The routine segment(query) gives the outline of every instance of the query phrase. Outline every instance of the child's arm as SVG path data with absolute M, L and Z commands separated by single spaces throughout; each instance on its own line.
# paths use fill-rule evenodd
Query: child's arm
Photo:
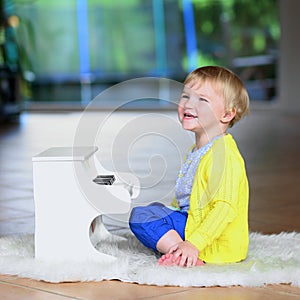
M 201 224 L 195 231 L 191 237 L 184 241 L 179 242 L 175 244 L 169 249 L 168 253 L 172 255 L 172 261 L 177 265 L 191 267 L 189 266 L 203 265 L 203 262 L 199 258 L 199 249 L 203 249 L 215 239 L 217 239 L 222 233 L 226 227 L 235 217 L 235 213 L 233 213 L 232 209 L 228 203 L 220 201 L 217 201 L 214 207 L 210 212 L 205 219 Z
M 200 251 L 210 244 L 221 235 L 227 226 L 235 219 L 236 215 L 235 211 L 228 202 L 222 201 L 216 201 L 213 206 L 209 213 L 207 214 L 205 218 L 193 232 L 187 236 L 187 240 L 191 243 L 196 246 L 199 251 Z
M 185 239 L 189 241 L 198 248 L 200 252 L 218 238 L 222 234 L 229 224 L 235 220 L 238 215 L 246 211 L 248 200 L 248 186 L 244 163 L 236 149 L 231 151 L 228 147 L 226 152 L 222 154 L 223 150 L 218 148 L 223 145 L 219 143 L 217 148 L 212 152 L 213 156 L 209 156 L 203 161 L 201 166 L 197 171 L 195 177 L 194 184 L 190 199 L 190 209 L 185 232 Z

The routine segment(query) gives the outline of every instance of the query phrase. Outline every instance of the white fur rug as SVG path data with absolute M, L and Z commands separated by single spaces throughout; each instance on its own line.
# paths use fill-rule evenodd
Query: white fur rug
M 192 286 L 230 286 L 234 285 L 247 286 L 261 286 L 267 284 L 277 284 L 284 283 L 300 287 L 300 233 L 283 233 L 276 235 L 264 235 L 256 233 L 251 233 L 248 259 L 243 262 L 227 265 L 206 265 L 202 267 L 187 268 L 171 267 L 163 267 L 156 264 L 157 258 L 153 252 L 144 247 L 130 234 L 125 235 L 126 239 L 122 239 L 116 236 L 111 240 L 107 240 L 97 244 L 102 252 L 114 255 L 119 258 L 114 263 L 108 264 L 89 261 L 78 263 L 67 261 L 63 264 L 54 264 L 38 262 L 34 258 L 34 240 L 32 235 L 22 236 L 23 237 L 9 236 L 0 238 L 0 274 L 15 275 L 54 283 L 76 281 L 96 281 L 117 279 L 126 282 L 132 282 L 151 285 Z

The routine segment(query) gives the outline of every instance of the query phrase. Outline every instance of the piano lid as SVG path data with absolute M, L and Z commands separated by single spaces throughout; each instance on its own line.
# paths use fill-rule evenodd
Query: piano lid
M 53 147 L 46 150 L 32 157 L 32 161 L 34 162 L 57 161 L 83 161 L 87 159 L 92 155 L 98 150 L 98 147 L 94 146 L 87 146 L 85 147 Z

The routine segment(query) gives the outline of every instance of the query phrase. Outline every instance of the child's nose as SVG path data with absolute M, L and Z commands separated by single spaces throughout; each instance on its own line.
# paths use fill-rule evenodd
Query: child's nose
M 184 107 L 187 108 L 193 108 L 194 104 L 194 102 L 193 98 L 190 98 L 186 100 L 184 104 Z

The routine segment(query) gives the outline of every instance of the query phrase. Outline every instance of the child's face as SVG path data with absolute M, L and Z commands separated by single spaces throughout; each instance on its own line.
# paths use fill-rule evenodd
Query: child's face
M 222 129 L 222 123 L 225 112 L 225 107 L 224 98 L 218 94 L 210 83 L 210 82 L 206 80 L 201 85 L 197 85 L 190 83 L 186 84 L 182 93 L 180 101 L 178 107 L 178 116 L 183 128 L 192 131 L 196 133 L 201 133 L 205 132 L 209 134 L 219 133 Z

